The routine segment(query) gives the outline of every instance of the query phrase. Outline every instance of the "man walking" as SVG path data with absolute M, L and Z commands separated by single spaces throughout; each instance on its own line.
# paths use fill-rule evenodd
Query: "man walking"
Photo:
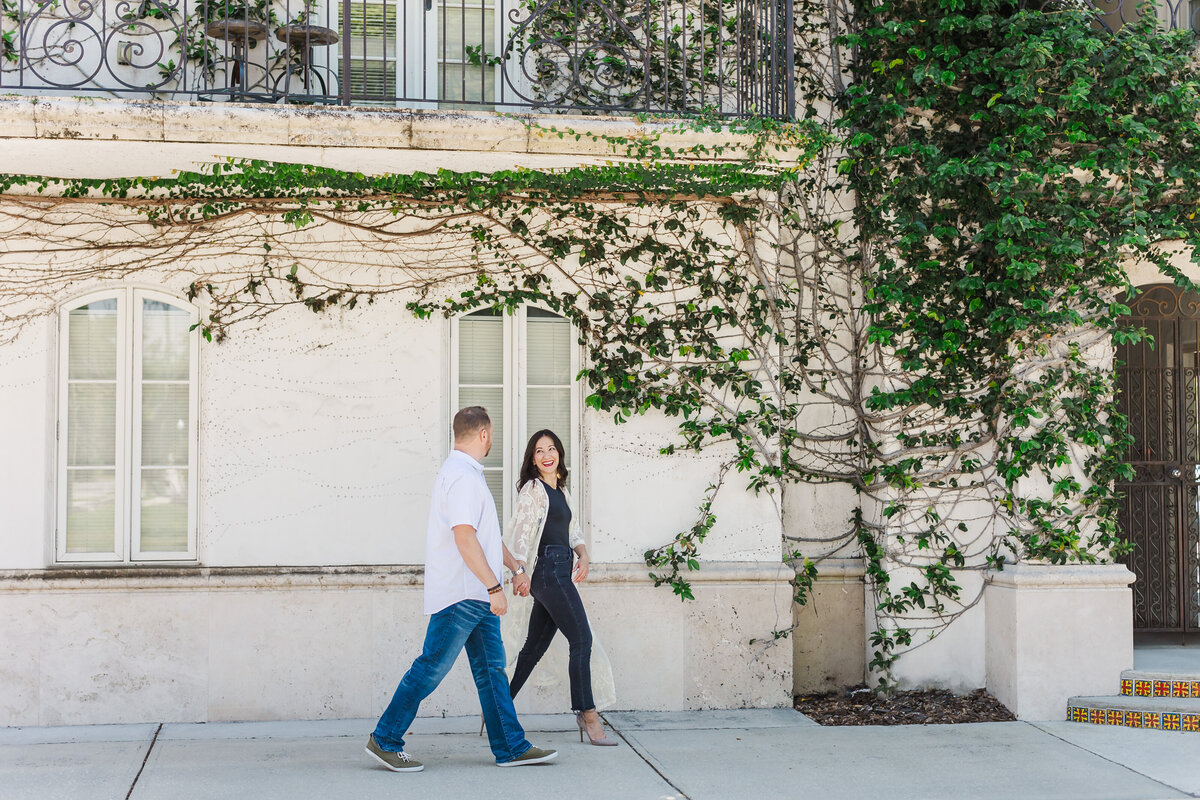
M 517 718 L 509 690 L 499 619 L 508 609 L 501 579 L 504 552 L 496 507 L 484 478 L 481 461 L 490 452 L 493 426 L 485 409 L 475 406 L 461 409 L 453 419 L 454 448 L 437 476 L 429 515 L 423 610 L 430 618 L 422 652 L 405 675 L 366 746 L 367 753 L 390 770 L 398 772 L 422 771 L 424 765 L 404 752 L 403 736 L 416 716 L 419 703 L 435 690 L 465 647 L 486 722 L 490 746 L 499 767 L 544 763 L 555 758 L 558 752 L 531 746 Z

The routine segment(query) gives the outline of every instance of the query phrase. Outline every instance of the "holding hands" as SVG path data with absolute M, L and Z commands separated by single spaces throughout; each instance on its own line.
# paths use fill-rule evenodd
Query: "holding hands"
M 498 591 L 489 595 L 490 609 L 492 613 L 498 616 L 502 616 L 507 612 L 508 608 L 507 598 L 503 591 Z
M 530 596 L 530 577 L 524 570 L 525 564 L 521 562 L 515 562 L 521 569 L 520 573 L 515 571 L 511 579 L 514 596 L 525 597 Z M 589 574 L 590 561 L 585 549 L 581 546 L 577 548 L 577 559 L 572 574 L 572 581 L 577 584 L 586 580 Z
M 524 573 L 519 573 L 512 576 L 513 594 L 520 597 L 527 597 L 530 593 L 530 578 L 528 574 Z

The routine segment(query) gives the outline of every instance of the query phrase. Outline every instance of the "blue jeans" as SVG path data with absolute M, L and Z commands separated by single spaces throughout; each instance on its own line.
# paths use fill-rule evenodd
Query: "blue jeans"
M 581 712 L 594 708 L 590 668 L 592 634 L 578 590 L 571 578 L 574 551 L 563 545 L 544 545 L 539 555 L 531 582 L 531 594 L 534 600 L 526 640 L 518 656 L 510 684 L 510 694 L 515 697 L 549 647 L 557 631 L 562 631 L 568 642 L 569 651 L 568 668 L 572 711 Z
M 419 704 L 434 691 L 450 670 L 458 655 L 465 647 L 479 697 L 492 751 L 499 764 L 517 759 L 531 747 L 517 718 L 508 686 L 499 618 L 491 612 L 489 603 L 476 600 L 463 600 L 433 614 L 430 618 L 422 651 L 403 678 L 377 725 L 373 736 L 382 750 L 395 752 L 402 751 L 404 746 L 403 736 L 415 718 Z

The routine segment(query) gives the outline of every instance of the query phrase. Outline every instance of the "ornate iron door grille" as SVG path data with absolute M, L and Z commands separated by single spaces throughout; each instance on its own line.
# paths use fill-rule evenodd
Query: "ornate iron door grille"
M 1129 419 L 1133 444 L 1127 456 L 1135 474 L 1131 482 L 1117 485 L 1124 497 L 1119 519 L 1126 537 L 1136 546 L 1125 561 L 1137 578 L 1133 588 L 1135 629 L 1147 631 L 1194 631 L 1200 629 L 1200 367 L 1200 296 L 1169 285 L 1148 286 L 1131 304 L 1131 323 L 1147 330 L 1154 342 L 1117 347 L 1119 408 Z

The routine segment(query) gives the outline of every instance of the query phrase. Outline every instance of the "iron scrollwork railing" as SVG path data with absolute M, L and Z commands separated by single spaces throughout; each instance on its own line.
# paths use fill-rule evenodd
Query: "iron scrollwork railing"
M 1190 319 L 1200 319 L 1200 295 L 1169 284 L 1160 284 L 1142 288 L 1135 297 L 1128 299 L 1123 298 L 1123 302 L 1129 303 L 1131 318 L 1163 318 L 1182 317 Z
M 791 115 L 792 0 L 0 0 L 0 92 L 192 98 L 241 101 L 559 110 L 594 112 L 714 113 L 722 116 Z
M 78 94 L 151 97 L 177 95 L 206 99 L 318 101 L 337 97 L 337 71 L 328 59 L 313 60 L 314 46 L 337 40 L 334 31 L 310 24 L 315 8 L 312 2 L 274 4 L 267 0 L 3 0 L 3 44 L 0 48 L 0 92 L 14 91 L 42 94 Z
M 664 2 L 653 0 L 549 0 L 528 3 L 508 11 L 509 34 L 498 65 L 502 66 L 506 89 L 520 102 L 536 107 L 608 110 L 689 111 L 709 110 L 732 115 L 790 116 L 792 3 L 746 2 L 742 0 L 697 0 L 693 2 Z
M 179 23 L 172 18 L 177 7 L 156 3 L 146 4 L 126 0 L 110 3 L 99 0 L 63 0 L 62 2 L 24 3 L 5 9 L 5 21 L 17 23 L 14 31 L 7 31 L 4 59 L 0 66 L 0 87 L 15 86 L 35 86 L 59 89 L 76 89 L 107 85 L 114 90 L 153 91 L 178 80 L 178 66 L 168 66 L 168 42 L 180 34 Z
M 191 98 L 212 101 L 286 102 L 612 113 L 710 113 L 722 116 L 792 117 L 795 106 L 795 0 L 0 0 L 0 92 Z M 1018 0 L 1019 6 L 1047 9 L 1078 3 L 1094 12 L 1099 27 L 1114 30 L 1141 10 L 1134 0 Z M 1191 26 L 1199 21 L 1190 0 L 1165 0 L 1156 12 L 1165 27 Z
M 1086 9 L 1094 15 L 1099 28 L 1112 32 L 1144 13 L 1155 13 L 1163 27 L 1169 29 L 1190 29 L 1200 31 L 1200 5 L 1193 9 L 1193 0 L 1156 0 L 1157 9 L 1144 5 L 1144 0 L 1019 0 L 1019 7 L 1050 12 L 1067 7 Z

